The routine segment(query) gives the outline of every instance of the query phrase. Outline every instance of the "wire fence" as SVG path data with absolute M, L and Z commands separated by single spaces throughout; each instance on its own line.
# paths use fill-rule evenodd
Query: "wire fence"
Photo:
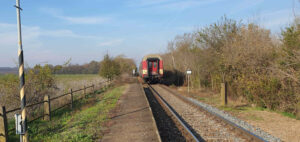
M 26 105 L 26 108 L 30 108 L 36 106 L 44 104 L 44 105 L 41 109 L 37 109 L 36 112 L 32 112 L 28 114 L 29 119 L 28 123 L 30 123 L 37 120 L 42 118 L 47 121 L 51 121 L 51 113 L 56 111 L 69 105 L 72 110 L 73 108 L 73 103 L 83 98 L 86 98 L 88 94 L 92 93 L 94 94 L 95 93 L 95 89 L 101 89 L 104 87 L 108 87 L 108 86 L 111 82 L 111 80 L 107 80 L 101 82 L 97 84 L 93 84 L 89 86 L 85 86 L 82 88 L 75 90 L 70 89 L 68 92 L 51 98 L 49 95 L 45 95 L 43 101 L 41 101 Z M 6 111 L 5 106 L 1 106 L 3 107 L 0 107 L 0 142 L 4 141 L 5 142 L 8 140 L 8 132 L 10 131 L 14 131 L 16 127 L 12 127 L 12 128 L 8 130 L 8 128 L 7 115 L 14 112 L 20 112 L 21 108 L 20 107 L 11 109 Z M 39 112 L 44 112 L 40 115 L 35 116 L 34 114 Z M 62 102 L 66 102 L 68 103 L 59 104 L 60 99 L 64 100 Z M 83 91 L 83 93 L 78 95 L 73 94 L 81 91 Z M 55 105 L 50 105 L 52 104 L 57 104 Z M 32 115 L 31 117 L 29 116 Z

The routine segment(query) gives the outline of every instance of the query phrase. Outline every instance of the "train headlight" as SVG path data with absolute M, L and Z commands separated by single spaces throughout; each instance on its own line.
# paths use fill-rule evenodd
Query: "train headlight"
M 147 74 L 147 70 L 143 70 L 143 74 Z
M 163 73 L 163 69 L 160 69 L 159 72 L 162 76 Z

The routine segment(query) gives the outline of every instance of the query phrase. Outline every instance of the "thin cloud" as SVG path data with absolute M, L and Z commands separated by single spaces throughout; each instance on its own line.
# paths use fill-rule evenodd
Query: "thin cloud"
M 240 3 L 239 3 L 233 8 L 231 10 L 230 14 L 234 14 L 242 11 L 248 10 L 258 5 L 263 3 L 265 1 L 263 0 L 242 0 L 244 1 L 240 1 Z
M 69 22 L 69 23 L 74 24 L 102 24 L 107 22 L 111 20 L 109 18 L 97 17 L 74 17 L 60 16 L 56 16 L 59 18 Z
M 174 11 L 183 10 L 194 7 L 198 7 L 202 5 L 206 5 L 222 1 L 224 0 L 151 0 L 153 1 L 145 0 L 133 0 L 127 3 L 129 4 L 126 4 L 130 7 L 147 8 L 149 8 L 159 10 L 169 11 L 170 10 Z
M 92 51 L 100 51 L 97 45 L 99 41 L 105 39 L 99 36 L 87 35 L 80 35 L 68 29 L 50 30 L 38 27 L 39 26 L 30 26 L 22 25 L 23 29 L 23 45 L 25 52 L 25 61 L 31 65 L 38 64 L 42 61 L 49 61 L 50 63 L 59 64 L 66 59 L 62 57 L 72 57 L 76 56 L 81 55 L 89 52 L 84 52 L 80 51 L 78 47 L 86 48 Z M 17 41 L 17 29 L 16 24 L 0 23 L 0 45 L 1 49 L 0 56 L 0 62 L 1 66 L 14 66 L 14 60 L 17 55 L 17 48 L 18 50 Z M 101 44 L 108 46 L 112 46 L 121 44 L 123 40 L 119 39 L 120 40 L 112 40 L 108 42 Z M 64 52 L 64 50 L 68 50 L 68 48 L 72 48 L 77 47 L 71 52 Z M 47 40 L 49 37 L 53 40 L 59 42 L 50 42 Z M 64 42 L 59 41 L 64 38 Z M 89 56 L 84 59 L 91 58 L 91 56 Z M 96 55 L 92 57 L 97 57 Z M 9 57 L 14 57 L 13 59 Z
M 114 40 L 105 41 L 98 44 L 99 47 L 110 47 L 120 45 L 122 42 L 123 44 L 124 39 L 112 39 Z
M 138 7 L 136 6 L 141 7 L 145 7 L 152 6 L 165 3 L 173 1 L 174 0 L 131 0 L 127 2 L 127 6 L 134 7 Z
M 295 18 L 292 12 L 292 10 L 288 9 L 281 9 L 283 10 L 273 11 L 268 11 L 262 12 L 265 14 L 259 15 L 257 19 L 261 25 L 276 32 L 280 31 L 280 28 L 282 28 L 293 22 L 294 18 Z M 298 10 L 297 12 L 299 12 Z
M 44 30 L 44 28 L 41 32 L 41 36 L 55 37 L 59 37 L 74 38 L 90 39 L 102 39 L 102 37 L 96 36 L 87 35 L 83 35 L 77 34 L 70 30 L 65 29 L 57 30 Z
M 58 9 L 50 8 L 40 8 L 41 11 L 50 15 L 56 18 L 58 18 L 67 22 L 71 24 L 101 24 L 108 23 L 112 19 L 111 17 L 93 16 L 76 17 L 68 16 L 64 15 L 62 11 Z

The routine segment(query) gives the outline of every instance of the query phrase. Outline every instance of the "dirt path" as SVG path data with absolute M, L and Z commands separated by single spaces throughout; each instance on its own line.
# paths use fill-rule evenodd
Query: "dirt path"
M 250 112 L 245 113 L 241 113 L 240 112 L 239 117 L 243 118 L 245 121 L 256 127 L 260 128 L 265 131 L 273 135 L 278 137 L 284 141 L 289 142 L 300 142 L 300 121 L 295 119 L 289 118 L 281 115 L 277 113 L 266 111 L 252 111 Z
M 145 142 L 160 141 L 160 139 L 155 122 L 153 118 L 151 110 L 147 101 L 144 93 L 141 87 L 138 83 L 132 83 L 122 96 L 119 101 L 119 106 L 117 111 L 115 115 L 111 119 L 112 127 L 111 125 L 109 129 L 109 133 L 105 134 L 101 142 L 132 142 L 136 141 L 139 142 L 143 141 Z

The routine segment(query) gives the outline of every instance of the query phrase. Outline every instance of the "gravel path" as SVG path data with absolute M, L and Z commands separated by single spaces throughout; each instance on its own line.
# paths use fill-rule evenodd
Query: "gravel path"
M 233 133 L 227 128 L 225 123 L 223 122 L 212 119 L 211 116 L 206 115 L 205 113 L 181 100 L 173 95 L 169 92 L 162 88 L 157 85 L 153 85 L 153 87 L 175 110 L 191 127 L 194 131 L 195 131 L 206 141 L 234 141 L 238 142 L 247 141 L 236 134 L 234 133 Z

